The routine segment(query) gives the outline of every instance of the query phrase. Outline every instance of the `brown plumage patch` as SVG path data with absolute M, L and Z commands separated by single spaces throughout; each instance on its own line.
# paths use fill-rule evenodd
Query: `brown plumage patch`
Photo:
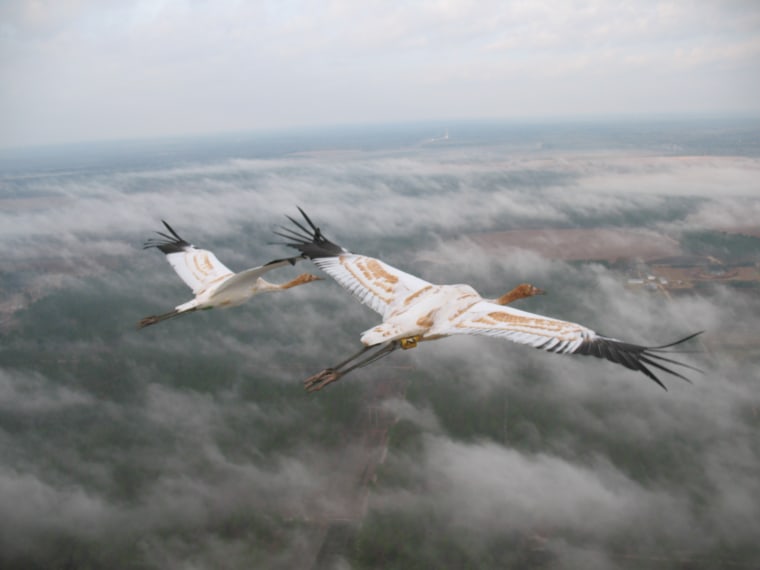
M 394 289 L 393 285 L 398 282 L 398 278 L 385 270 L 377 260 L 371 259 L 360 258 L 356 260 L 355 264 L 346 263 L 345 258 L 341 257 L 340 260 L 342 266 L 364 287 L 370 291 L 382 301 L 388 304 L 392 301 L 392 297 Z
M 434 323 L 433 316 L 436 310 L 433 310 L 416 320 L 416 324 L 421 327 L 428 328 L 432 327 Z
M 461 328 L 467 328 L 473 325 L 482 325 L 488 327 L 497 327 L 502 324 L 506 324 L 512 326 L 515 331 L 523 330 L 523 332 L 543 336 L 547 336 L 570 341 L 574 339 L 573 334 L 578 331 L 574 329 L 569 330 L 566 328 L 570 323 L 555 320 L 540 318 L 527 318 L 505 312 L 493 311 L 484 316 L 474 320 L 469 324 L 458 324 L 457 326 Z
M 375 279 L 381 279 L 390 283 L 395 284 L 398 282 L 398 277 L 390 273 L 384 269 L 380 262 L 371 258 L 366 264 L 368 269 Z
M 433 287 L 433 285 L 429 285 L 420 289 L 414 293 L 408 296 L 404 301 L 404 305 L 410 305 L 414 300 L 422 295 Z
M 499 311 L 494 311 L 487 314 L 487 317 L 496 322 L 501 322 L 511 324 L 526 324 L 532 327 L 536 327 L 548 330 L 561 330 L 563 323 L 544 319 L 528 318 L 521 316 Z M 485 317 L 483 317 L 477 321 L 485 320 Z
M 214 279 L 207 283 L 204 288 L 198 291 L 197 295 L 200 295 L 207 291 L 210 287 L 219 282 L 227 279 L 233 275 L 233 273 L 227 273 Z
M 475 301 L 462 308 L 455 313 L 450 317 L 449 316 L 449 321 L 452 322 L 456 321 L 459 317 L 465 313 L 470 310 L 471 307 L 479 302 L 480 301 Z
M 196 267 L 198 271 L 205 275 L 209 273 L 213 270 L 213 265 L 210 260 L 208 254 L 204 254 L 201 256 L 194 256 L 193 260 Z

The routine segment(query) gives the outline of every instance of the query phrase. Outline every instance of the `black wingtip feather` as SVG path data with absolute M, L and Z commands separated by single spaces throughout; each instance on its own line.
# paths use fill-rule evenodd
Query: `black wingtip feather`
M 160 231 L 155 231 L 162 239 L 154 238 L 150 238 L 144 242 L 143 249 L 155 247 L 167 255 L 173 253 L 181 252 L 193 245 L 181 238 L 173 228 L 164 220 L 161 221 L 171 235 L 165 233 Z
M 669 348 L 683 343 L 704 333 L 706 331 L 698 331 L 676 341 L 662 346 L 652 347 L 648 348 L 648 350 L 653 351 L 659 351 L 663 349 Z
M 312 221 L 300 207 L 297 208 L 310 228 L 306 228 L 302 223 L 290 216 L 286 215 L 286 218 L 295 225 L 297 229 L 281 226 L 279 230 L 273 232 L 286 240 L 283 244 L 296 249 L 310 259 L 315 259 L 327 257 L 335 257 L 347 251 L 344 248 L 336 244 L 325 238 L 321 231 Z
M 287 262 L 291 265 L 294 266 L 297 262 L 307 258 L 303 255 L 299 255 L 299 256 L 287 258 L 282 258 L 270 261 L 264 264 L 264 267 L 271 265 L 276 264 L 283 262 Z
M 575 353 L 603 358 L 633 370 L 641 372 L 661 387 L 667 391 L 666 387 L 663 383 L 650 368 L 651 367 L 691 383 L 690 379 L 666 364 L 685 368 L 702 373 L 700 369 L 690 365 L 662 355 L 662 353 L 670 353 L 675 351 L 665 350 L 697 337 L 705 331 L 699 331 L 669 344 L 653 347 L 649 347 L 632 344 L 605 337 L 596 337 L 584 343 L 574 351 Z

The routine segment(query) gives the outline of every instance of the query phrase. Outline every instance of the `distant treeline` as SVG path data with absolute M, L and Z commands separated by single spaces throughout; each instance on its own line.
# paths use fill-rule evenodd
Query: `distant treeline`
M 760 261 L 760 238 L 749 236 L 718 231 L 705 230 L 685 233 L 681 238 L 680 243 L 685 252 L 695 255 L 712 256 L 718 258 L 725 263 L 739 264 L 743 262 L 749 264 Z

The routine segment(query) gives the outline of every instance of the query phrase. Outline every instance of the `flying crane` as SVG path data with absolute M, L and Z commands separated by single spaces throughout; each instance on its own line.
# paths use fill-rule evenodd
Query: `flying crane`
M 514 299 L 509 294 L 494 300 L 484 299 L 470 285 L 436 285 L 398 269 L 378 259 L 353 253 L 327 239 L 302 209 L 298 208 L 308 226 L 287 215 L 294 227 L 282 227 L 276 234 L 288 240 L 285 244 L 298 250 L 362 302 L 380 314 L 383 322 L 363 332 L 361 337 L 362 349 L 345 360 L 306 379 L 304 383 L 308 391 L 318 391 L 353 370 L 370 364 L 400 348 L 407 349 L 416 347 L 419 343 L 456 335 L 481 335 L 497 337 L 559 354 L 576 354 L 596 356 L 642 373 L 666 390 L 665 386 L 654 373 L 653 369 L 690 381 L 672 366 L 700 370 L 666 356 L 670 349 L 697 336 L 701 331 L 662 346 L 641 346 L 601 335 L 582 325 L 520 310 L 504 305 Z
M 156 248 L 166 255 L 166 259 L 178 275 L 193 291 L 195 298 L 177 306 L 173 310 L 163 314 L 145 317 L 138 324 L 139 329 L 172 318 L 195 311 L 220 307 L 227 307 L 239 305 L 256 295 L 265 292 L 283 291 L 322 278 L 305 273 L 284 284 L 275 284 L 264 280 L 262 276 L 272 270 L 295 264 L 306 257 L 304 255 L 271 261 L 262 266 L 255 267 L 236 273 L 221 263 L 211 251 L 197 248 L 180 237 L 168 223 L 161 220 L 169 233 L 155 232 L 161 237 L 148 239 L 142 249 Z

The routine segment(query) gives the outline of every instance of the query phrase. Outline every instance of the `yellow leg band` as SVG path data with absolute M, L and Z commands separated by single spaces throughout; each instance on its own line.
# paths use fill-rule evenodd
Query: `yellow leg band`
M 416 335 L 414 336 L 400 339 L 400 345 L 403 350 L 414 348 L 417 346 L 418 342 L 421 338 L 421 335 Z

